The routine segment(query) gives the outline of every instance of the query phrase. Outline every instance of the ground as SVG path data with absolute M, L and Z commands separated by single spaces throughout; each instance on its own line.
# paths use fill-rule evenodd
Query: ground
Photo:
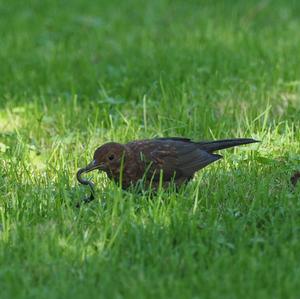
M 293 172 L 300 169 L 300 66 L 300 1 L 182 1 L 152 0 L 104 1 L 12 0 L 0 5 L 0 262 L 0 298 L 6 298 L 295 298 L 299 296 L 300 278 L 300 185 L 293 190 L 289 181 Z M 258 138 L 262 143 L 221 151 L 225 158 L 201 171 L 190 184 L 176 193 L 172 190 L 162 190 L 155 195 L 124 192 L 97 172 L 91 176 L 97 184 L 97 200 L 78 209 L 74 206 L 89 190 L 76 182 L 75 171 L 90 161 L 95 147 L 109 141 L 123 142 L 156 136 L 183 136 L 198 140 L 239 137 Z

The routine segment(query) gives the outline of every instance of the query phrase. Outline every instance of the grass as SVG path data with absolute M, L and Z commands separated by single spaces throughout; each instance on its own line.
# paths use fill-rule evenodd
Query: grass
M 300 167 L 300 68 L 299 1 L 171 1 L 163 0 L 141 1 L 134 0 L 122 1 L 12 1 L 0 3 L 0 170 L 0 298 L 281 298 L 298 298 L 300 282 L 300 187 L 292 192 L 289 180 L 291 174 Z M 88 192 L 76 182 L 75 172 L 91 160 L 93 151 L 98 145 L 112 140 L 122 142 L 156 136 L 186 136 L 196 140 L 235 137 L 252 137 L 260 139 L 261 143 L 222 152 L 224 159 L 199 172 L 194 181 L 178 193 L 167 190 L 159 192 L 154 198 L 141 194 L 123 192 L 103 175 L 93 174 L 99 196 L 95 202 L 76 210 L 75 203 Z

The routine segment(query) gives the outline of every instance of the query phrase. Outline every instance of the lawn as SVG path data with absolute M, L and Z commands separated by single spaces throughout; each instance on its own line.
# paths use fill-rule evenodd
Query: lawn
M 206 1 L 187 0 L 67 1 L 49 0 L 16 1 L 0 2 L 0 299 L 48 298 L 300 298 L 300 184 L 293 190 L 290 183 L 291 174 L 300 168 L 300 130 L 300 1 Z M 96 147 L 108 141 L 124 142 L 158 136 L 183 136 L 198 140 L 240 137 L 258 138 L 262 142 L 222 151 L 224 158 L 199 172 L 193 181 L 176 193 L 172 190 L 161 190 L 155 195 L 122 191 L 103 174 L 94 173 L 89 176 L 97 183 L 97 200 L 76 209 L 75 204 L 89 192 L 75 180 L 76 171 L 90 161 Z

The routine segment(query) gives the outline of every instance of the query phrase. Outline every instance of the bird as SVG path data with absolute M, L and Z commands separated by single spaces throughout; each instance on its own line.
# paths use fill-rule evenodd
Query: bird
M 137 140 L 124 144 L 113 142 L 106 143 L 96 149 L 93 156 L 92 162 L 77 172 L 77 180 L 83 184 L 92 186 L 90 181 L 81 178 L 81 174 L 96 170 L 103 171 L 107 174 L 108 178 L 120 184 L 123 190 L 135 185 L 139 182 L 143 181 L 145 186 L 156 188 L 160 186 L 164 187 L 174 183 L 177 188 L 192 180 L 196 172 L 223 157 L 215 152 L 216 151 L 236 146 L 258 142 L 260 141 L 249 138 L 242 138 L 226 139 L 211 141 L 203 141 L 195 142 L 188 138 L 178 137 L 164 137 L 151 139 Z

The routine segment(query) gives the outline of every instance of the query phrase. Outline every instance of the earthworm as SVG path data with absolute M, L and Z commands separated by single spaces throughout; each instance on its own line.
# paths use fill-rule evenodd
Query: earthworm
M 89 185 L 90 189 L 91 189 L 91 193 L 89 197 L 84 198 L 83 200 L 85 203 L 89 203 L 90 201 L 94 200 L 95 196 L 95 191 L 93 182 L 92 182 L 81 177 L 82 175 L 83 174 L 87 172 L 87 170 L 86 168 L 82 168 L 80 169 L 79 169 L 76 175 L 77 179 L 81 184 L 85 185 Z

